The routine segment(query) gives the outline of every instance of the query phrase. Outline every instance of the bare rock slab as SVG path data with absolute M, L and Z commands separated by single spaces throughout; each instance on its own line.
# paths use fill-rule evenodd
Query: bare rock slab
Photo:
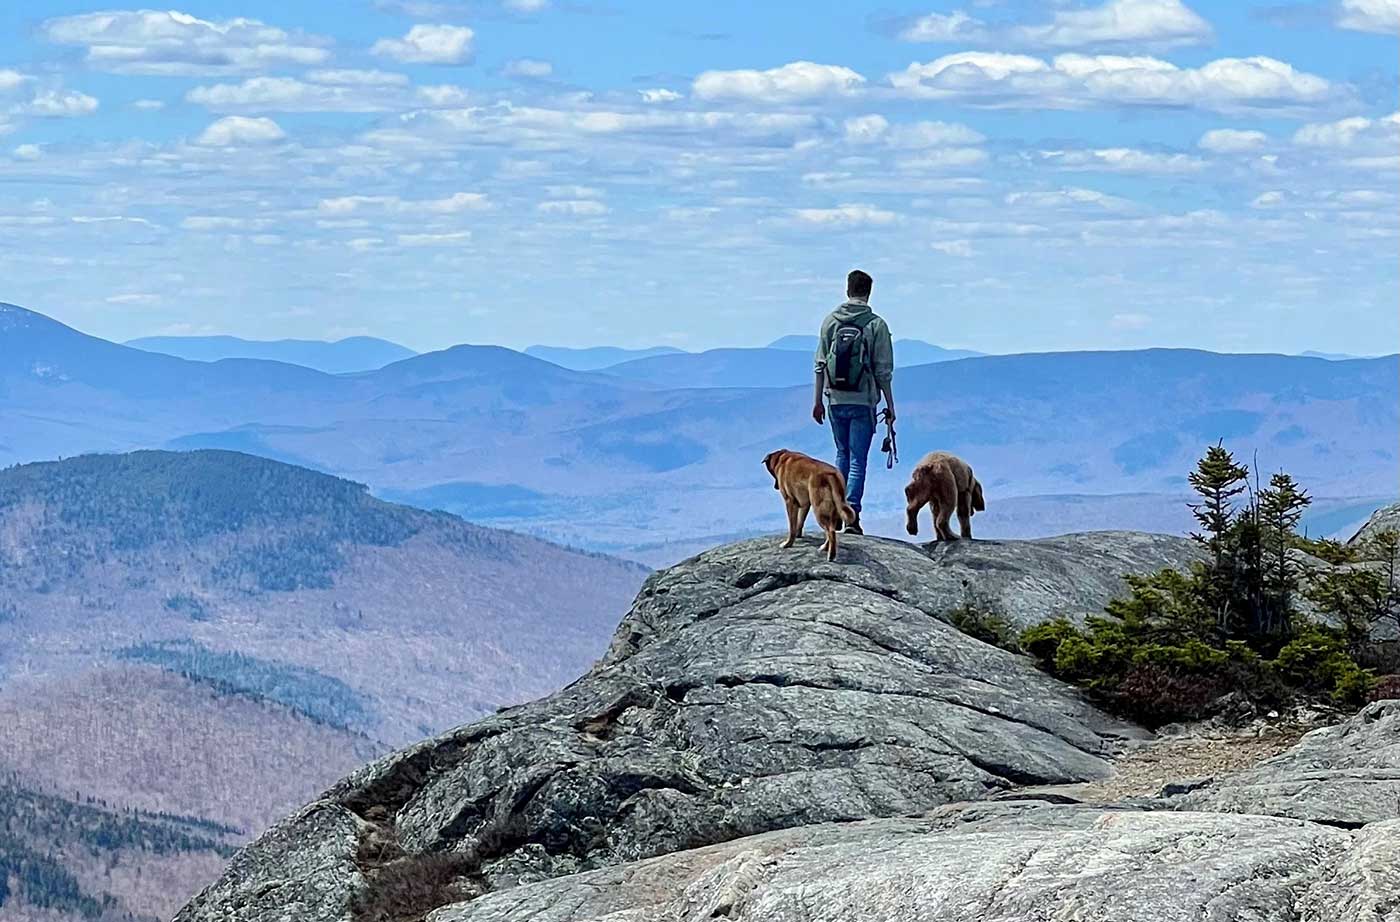
M 592 672 L 557 694 L 423 743 L 366 768 L 329 791 L 312 810 L 337 819 L 335 859 L 326 856 L 328 830 L 297 823 L 252 846 L 217 884 L 180 914 L 179 922 L 268 922 L 284 918 L 257 894 L 309 892 L 301 920 L 351 920 L 390 860 L 412 872 L 415 855 L 428 871 L 442 855 L 457 856 L 474 890 L 495 891 L 785 829 L 913 814 L 951 803 L 984 799 L 1023 784 L 1066 784 L 1105 778 L 1119 744 L 1147 734 L 1094 708 L 1075 690 L 1040 672 L 1027 660 L 964 635 L 939 616 L 959 603 L 942 574 L 960 554 L 970 574 L 989 556 L 1001 562 L 993 586 L 1013 610 L 1031 571 L 1052 554 L 1066 568 L 1094 566 L 1106 586 L 1134 568 L 1122 557 L 1094 556 L 1111 538 L 1089 538 L 1083 547 L 1027 542 L 926 550 L 879 539 L 849 539 L 837 564 L 825 562 L 812 542 L 784 552 L 769 538 L 718 549 L 651 578 L 620 626 L 608 655 Z M 1148 570 L 1160 565 L 1154 551 L 1143 551 Z M 344 843 L 352 826 L 360 839 L 356 849 Z
M 1357 834 L 1299 821 L 1202 813 L 1164 813 L 1031 803 L 950 806 L 918 819 L 889 819 L 778 832 L 626 866 L 530 885 L 437 911 L 428 922 L 699 922 L 715 918 L 746 922 L 929 922 L 1021 922 L 1053 919 L 1128 922 L 1381 922 L 1393 908 L 1400 829 L 1393 823 Z

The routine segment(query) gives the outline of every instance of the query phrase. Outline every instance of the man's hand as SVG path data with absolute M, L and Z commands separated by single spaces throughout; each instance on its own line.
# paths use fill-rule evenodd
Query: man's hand
M 821 402 L 817 402 L 814 406 L 812 412 L 812 417 L 818 425 L 824 425 L 826 414 L 825 404 Z
M 883 411 L 883 421 L 889 424 L 896 422 L 896 415 L 893 407 L 887 406 Z

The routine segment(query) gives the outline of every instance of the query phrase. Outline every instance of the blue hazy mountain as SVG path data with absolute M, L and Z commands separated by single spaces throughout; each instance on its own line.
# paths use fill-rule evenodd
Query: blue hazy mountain
M 332 374 L 339 374 L 373 370 L 417 354 L 412 350 L 392 342 L 372 337 L 354 337 L 333 341 L 287 339 L 268 341 L 249 340 L 231 336 L 158 336 L 130 340 L 125 345 L 146 351 L 160 353 L 191 360 L 210 362 L 233 358 L 269 360 L 299 365 Z
M 812 357 L 816 348 L 816 337 L 793 336 L 776 341 L 791 345 L 749 349 L 724 348 L 698 353 L 676 353 L 632 360 L 603 369 L 608 374 L 657 386 L 713 388 L 720 387 L 788 387 L 811 383 L 813 375 Z M 973 357 L 979 354 L 945 349 L 915 340 L 898 340 L 895 345 L 897 365 L 901 368 Z
M 729 348 L 711 350 L 700 353 L 681 353 L 661 355 L 633 360 L 606 368 L 606 374 L 658 386 L 708 388 L 759 387 L 788 387 L 813 380 L 812 354 L 769 348 L 747 349 Z
M 967 350 L 949 349 L 915 339 L 905 339 L 895 340 L 896 364 L 903 366 L 919 365 L 981 356 L 983 353 Z M 789 351 L 805 352 L 810 356 L 815 354 L 819 339 L 814 335 L 789 335 L 773 341 L 767 348 Z
M 89 337 L 26 310 L 0 309 L 0 465 L 95 450 L 116 451 L 147 447 L 230 448 L 281 459 L 367 483 L 377 492 L 589 548 L 620 550 L 767 529 L 782 518 L 757 463 L 774 446 L 830 455 L 830 432 L 811 423 L 810 356 L 779 350 L 729 350 L 648 358 L 605 373 L 573 371 L 505 348 L 464 346 L 410 358 L 368 373 L 336 377 L 285 364 L 242 360 L 200 363 L 135 350 Z M 954 450 L 972 462 L 988 490 L 987 534 L 1030 528 L 1007 497 L 1146 494 L 1169 496 L 1172 512 L 1161 527 L 1174 529 L 1185 475 L 1205 446 L 1222 439 L 1244 460 L 1257 456 L 1264 473 L 1286 468 L 1316 496 L 1340 500 L 1396 495 L 1400 412 L 1400 357 L 1339 361 L 1279 355 L 1241 355 L 1165 349 L 996 356 L 902 367 L 897 377 L 903 467 L 873 475 L 867 504 L 874 522 L 888 515 L 897 527 L 905 476 L 921 453 L 935 449 Z M 1048 506 L 1040 502 L 1034 528 L 1043 534 L 1056 528 Z M 1079 500 L 1071 519 L 1078 527 L 1119 525 L 1086 517 Z
M 607 346 L 584 348 L 576 348 L 535 345 L 525 349 L 525 354 L 577 371 L 595 371 L 625 362 L 653 356 L 679 353 L 683 350 L 668 347 L 659 347 L 640 349 L 627 349 Z
M 234 358 L 217 362 L 196 362 L 128 347 L 84 334 L 46 316 L 8 303 L 0 303 L 0 339 L 6 347 L 0 351 L 0 379 L 7 379 L 16 387 L 22 384 L 52 390 L 71 385 L 86 385 L 98 392 L 112 392 L 131 397 L 165 397 L 188 396 L 193 392 L 270 391 L 313 390 L 333 385 L 334 379 L 320 372 L 292 364 Z
M 1299 354 L 1303 357 L 1317 358 L 1332 361 L 1344 361 L 1358 358 L 1358 356 L 1342 353 L 1332 353 L 1309 350 Z

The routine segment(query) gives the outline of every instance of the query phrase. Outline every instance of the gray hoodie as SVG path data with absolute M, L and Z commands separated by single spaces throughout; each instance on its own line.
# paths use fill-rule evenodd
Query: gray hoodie
M 873 408 L 879 404 L 882 388 L 890 388 L 894 370 L 894 356 L 891 334 L 884 320 L 873 313 L 866 301 L 848 300 L 836 308 L 822 323 L 815 363 L 816 373 L 825 375 L 826 356 L 836 329 L 839 325 L 866 315 L 872 315 L 865 329 L 870 347 L 870 356 L 873 373 L 864 376 L 861 391 L 838 391 L 826 386 L 825 391 L 829 403 L 836 405 L 867 405 Z

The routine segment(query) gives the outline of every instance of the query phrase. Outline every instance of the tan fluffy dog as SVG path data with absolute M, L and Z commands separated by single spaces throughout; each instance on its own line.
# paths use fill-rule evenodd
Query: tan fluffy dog
M 986 510 L 982 487 L 968 464 L 959 458 L 947 452 L 934 452 L 927 455 L 916 465 L 905 491 L 907 502 L 907 530 L 910 535 L 918 535 L 918 516 L 924 505 L 930 506 L 933 515 L 937 539 L 948 541 L 957 540 L 948 525 L 955 510 L 959 520 L 961 536 L 968 539 L 972 538 L 971 520 L 974 512 Z
M 802 534 L 809 511 L 815 510 L 817 522 L 827 536 L 821 550 L 826 552 L 829 560 L 835 560 L 837 553 L 837 531 L 842 526 L 856 521 L 856 513 L 846 500 L 846 485 L 840 473 L 835 467 L 795 451 L 779 450 L 766 455 L 763 463 L 774 479 L 774 488 L 780 492 L 785 502 L 789 525 L 788 537 L 781 547 L 790 549 Z

